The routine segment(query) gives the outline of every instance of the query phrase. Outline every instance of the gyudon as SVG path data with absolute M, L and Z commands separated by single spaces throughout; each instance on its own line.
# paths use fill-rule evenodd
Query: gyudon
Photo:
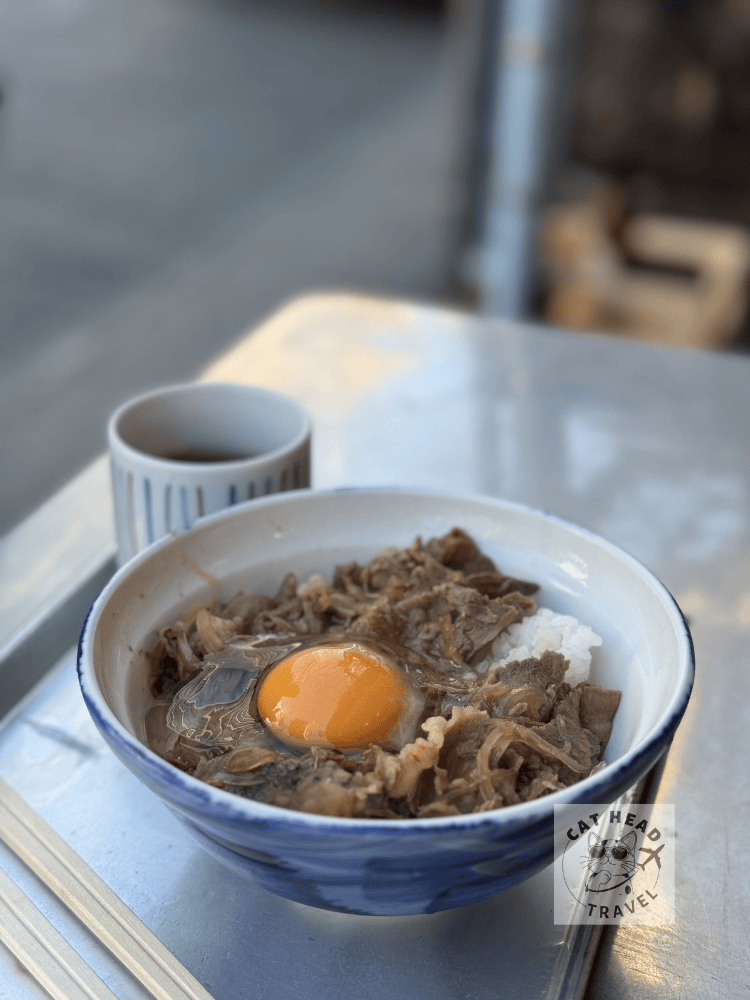
M 535 605 L 536 585 L 503 575 L 465 532 L 456 528 L 444 537 L 384 551 L 363 567 L 355 562 L 337 567 L 331 583 L 316 574 L 302 584 L 290 573 L 275 596 L 238 594 L 228 603 L 216 603 L 164 629 L 149 655 L 154 702 L 145 721 L 149 743 L 166 760 L 203 781 L 257 801 L 296 810 L 340 816 L 398 819 L 448 816 L 492 809 L 537 798 L 582 779 L 600 763 L 621 695 L 588 682 L 591 648 L 602 642 L 586 625 Z

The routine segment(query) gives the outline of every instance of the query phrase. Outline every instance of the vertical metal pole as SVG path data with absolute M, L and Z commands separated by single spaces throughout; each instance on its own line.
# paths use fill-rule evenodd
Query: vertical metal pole
M 559 152 L 560 127 L 570 95 L 566 70 L 571 60 L 562 50 L 569 38 L 576 5 L 568 0 L 505 0 L 499 24 L 495 53 L 494 106 L 490 122 L 490 158 L 480 263 L 480 310 L 486 314 L 520 318 L 529 312 L 537 269 L 536 238 L 551 156 Z

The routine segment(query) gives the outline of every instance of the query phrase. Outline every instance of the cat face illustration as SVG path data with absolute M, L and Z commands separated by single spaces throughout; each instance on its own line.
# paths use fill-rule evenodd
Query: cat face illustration
M 635 854 L 637 835 L 634 830 L 614 842 L 613 846 L 607 847 L 608 841 L 600 838 L 591 831 L 588 837 L 589 849 L 584 863 L 588 871 L 585 882 L 586 892 L 607 892 L 618 888 L 631 880 L 636 870 L 636 859 Z

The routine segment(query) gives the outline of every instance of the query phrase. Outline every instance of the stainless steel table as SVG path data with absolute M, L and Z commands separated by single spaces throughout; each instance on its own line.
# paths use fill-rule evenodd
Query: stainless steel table
M 426 917 L 383 919 L 327 914 L 277 899 L 232 876 L 195 846 L 168 812 L 114 761 L 95 733 L 79 698 L 67 641 L 78 623 L 76 610 L 112 568 L 113 543 L 105 460 L 100 460 L 2 543 L 3 581 L 0 597 L 0 686 L 18 693 L 51 662 L 60 660 L 0 726 L 0 773 L 77 849 L 219 1000 L 242 1000 L 272 990 L 275 997 L 520 997 L 587 996 L 595 1000 L 623 997 L 745 997 L 750 991 L 750 891 L 746 826 L 750 796 L 748 769 L 748 639 L 750 632 L 750 359 L 664 349 L 619 340 L 477 319 L 420 305 L 343 296 L 309 296 L 288 305 L 200 376 L 279 387 L 306 404 L 314 418 L 314 485 L 402 484 L 500 495 L 553 511 L 599 531 L 646 563 L 669 586 L 691 622 L 699 667 L 694 697 L 667 759 L 657 798 L 677 805 L 676 925 L 605 930 L 590 976 L 567 929 L 553 926 L 551 873 L 477 906 Z M 5 849 L 0 860 L 121 997 L 141 997 L 137 987 Z M 15 1000 L 43 995 L 8 953 L 0 949 L 0 996 Z

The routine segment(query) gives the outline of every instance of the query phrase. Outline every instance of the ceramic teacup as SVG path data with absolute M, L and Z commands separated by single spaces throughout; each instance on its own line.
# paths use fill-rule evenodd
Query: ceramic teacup
M 108 432 L 119 561 L 121 565 L 160 537 L 189 530 L 199 518 L 244 500 L 310 486 L 311 421 L 303 408 L 290 397 L 264 388 L 228 383 L 196 382 L 159 388 L 122 404 L 109 419 Z

